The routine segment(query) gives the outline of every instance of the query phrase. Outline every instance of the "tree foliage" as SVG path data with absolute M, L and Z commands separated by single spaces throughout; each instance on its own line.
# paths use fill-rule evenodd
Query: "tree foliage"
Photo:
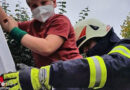
M 63 14 L 68 12 L 65 10 L 66 8 L 66 2 L 67 1 L 63 0 L 56 3 L 58 3 L 59 14 Z
M 86 19 L 87 15 L 88 17 L 88 12 L 90 11 L 87 6 L 85 9 L 81 10 L 81 12 L 79 14 L 79 20 L 77 21 L 80 21 Z
M 123 25 L 121 25 L 122 31 L 121 29 L 121 34 L 123 38 L 130 38 L 130 14 L 129 14 L 126 19 L 126 21 L 125 19 Z
M 23 63 L 29 65 L 34 66 L 33 57 L 32 59 L 31 51 L 23 46 L 15 40 L 10 37 L 8 33 L 5 33 L 5 34 L 7 41 L 9 47 L 12 55 L 16 65 L 18 63 Z M 6 13 L 11 16 L 17 21 L 25 21 L 30 19 L 30 17 L 28 15 L 26 10 L 24 10 L 26 9 L 20 6 L 20 2 L 17 3 L 14 11 L 16 12 L 14 13 L 12 13 L 11 10 L 7 9 L 11 6 L 9 4 L 4 1 L 2 1 L 2 6 Z
M 59 14 L 63 14 L 68 12 L 66 10 L 66 6 L 67 2 L 64 0 L 62 0 L 56 3 L 58 3 Z M 86 7 L 86 8 L 80 11 L 79 16 L 79 20 L 77 21 L 80 21 L 86 19 L 87 15 L 88 17 L 88 12 L 90 11 L 88 7 Z M 76 23 L 77 23 L 77 22 L 76 21 Z

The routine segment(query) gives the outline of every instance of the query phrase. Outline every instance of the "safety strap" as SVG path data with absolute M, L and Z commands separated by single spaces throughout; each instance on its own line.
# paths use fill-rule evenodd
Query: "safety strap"
M 117 46 L 111 50 L 108 54 L 115 53 L 120 53 L 122 55 L 127 56 L 125 57 L 130 58 L 130 49 L 129 49 L 126 47 L 122 45 L 118 45 L 120 46 Z
M 104 87 L 105 84 L 107 79 L 107 71 L 105 63 L 103 59 L 99 56 L 94 56 L 92 57 L 86 58 L 88 61 L 90 69 L 90 82 L 88 88 L 91 88 L 96 89 Z

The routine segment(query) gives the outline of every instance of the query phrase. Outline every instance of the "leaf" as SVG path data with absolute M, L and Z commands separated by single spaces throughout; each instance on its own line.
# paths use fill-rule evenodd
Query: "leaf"
M 122 26 L 121 24 L 121 30 L 122 28 L 121 33 L 122 37 L 126 38 L 130 38 L 130 16 L 129 14 L 126 18 L 126 21 L 125 19 Z
M 4 33 L 7 40 L 8 45 L 10 49 L 12 55 L 15 62 L 16 63 L 24 63 L 28 65 L 34 66 L 34 63 L 33 58 L 31 54 L 31 51 L 28 49 L 24 47 L 19 43 L 13 39 L 12 40 L 12 36 L 11 38 L 8 33 Z M 24 20 L 29 20 L 30 19 L 28 14 L 26 10 L 26 8 L 25 10 L 23 6 L 22 8 L 20 4 L 16 4 L 15 10 L 14 11 L 16 12 L 11 12 L 10 8 L 9 10 L 10 6 L 7 2 L 6 4 L 4 0 L 3 2 L 3 6 L 1 7 L 7 12 L 5 13 L 9 13 L 9 15 L 13 17 L 15 20 L 26 21 Z

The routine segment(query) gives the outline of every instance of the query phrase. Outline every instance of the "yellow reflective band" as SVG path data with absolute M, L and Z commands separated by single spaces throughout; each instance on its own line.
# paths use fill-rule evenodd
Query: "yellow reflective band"
M 99 88 L 103 88 L 106 83 L 107 77 L 107 71 L 105 63 L 102 57 L 98 56 L 95 56 L 86 58 L 88 61 L 88 62 L 90 70 L 90 79 L 88 88 L 98 89 Z
M 115 53 L 120 53 L 120 54 L 125 56 L 129 58 L 130 58 L 130 51 L 127 47 L 120 45 L 118 46 L 117 46 L 111 50 L 108 54 Z
M 93 88 L 95 84 L 96 80 L 96 69 L 95 64 L 92 58 L 90 57 L 85 59 L 89 60 L 88 61 L 90 70 L 90 80 L 88 88 Z
M 34 90 L 39 90 L 41 87 L 41 85 L 39 81 L 39 69 L 35 68 L 32 68 L 31 71 L 31 82 Z
M 50 90 L 51 88 L 51 86 L 49 84 L 50 72 L 50 65 L 46 66 L 40 68 L 42 69 L 46 69 L 47 74 L 46 72 L 47 76 L 46 74 L 46 79 L 44 84 L 47 89 Z
M 101 70 L 101 79 L 99 87 L 95 87 L 94 89 L 96 89 L 104 87 L 105 84 L 107 79 L 107 71 L 105 63 L 102 57 L 98 56 L 95 56 L 99 62 Z

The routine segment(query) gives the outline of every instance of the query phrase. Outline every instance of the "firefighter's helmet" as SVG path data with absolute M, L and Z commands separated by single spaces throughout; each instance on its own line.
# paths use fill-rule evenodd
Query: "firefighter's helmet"
M 88 19 L 80 21 L 74 26 L 75 29 L 76 35 L 77 45 L 79 49 L 85 42 L 86 42 L 90 39 L 96 37 L 103 37 L 110 31 L 111 27 L 103 23 L 96 19 Z

